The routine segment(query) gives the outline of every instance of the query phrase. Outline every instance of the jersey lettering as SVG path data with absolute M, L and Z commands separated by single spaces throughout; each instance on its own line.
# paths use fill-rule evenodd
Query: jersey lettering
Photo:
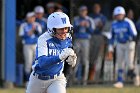
M 60 54 L 60 50 L 54 49 L 49 49 L 49 55 L 56 56 Z
M 115 33 L 126 32 L 128 31 L 127 28 L 115 28 L 114 31 Z

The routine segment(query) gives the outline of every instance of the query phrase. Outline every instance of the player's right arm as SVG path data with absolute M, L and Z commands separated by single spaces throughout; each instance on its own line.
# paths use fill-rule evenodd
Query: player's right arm
M 31 30 L 26 32 L 25 29 L 28 25 L 26 24 L 28 23 L 23 23 L 20 25 L 19 32 L 19 36 L 25 39 L 26 38 L 32 35 L 33 33 L 32 29 L 33 30 L 32 28 Z
M 77 17 L 74 17 L 74 19 L 73 26 L 75 31 L 78 31 L 80 24 L 78 15 Z
M 27 36 L 27 35 L 24 30 L 26 25 L 26 23 L 22 23 L 20 26 L 19 31 L 19 36 L 23 38 L 26 38 Z
M 109 42 L 108 47 L 108 52 L 106 57 L 108 60 L 112 60 L 113 58 L 114 46 L 114 40 L 115 42 L 114 37 L 114 31 L 112 25 L 111 27 L 110 32 L 110 37 L 108 38 L 109 40 L 108 44 Z
M 113 23 L 110 30 L 110 36 L 109 40 L 108 44 L 109 42 L 108 50 L 109 52 L 113 52 L 114 40 L 115 42 L 114 38 L 115 40 L 114 36 L 115 36 L 113 27 Z

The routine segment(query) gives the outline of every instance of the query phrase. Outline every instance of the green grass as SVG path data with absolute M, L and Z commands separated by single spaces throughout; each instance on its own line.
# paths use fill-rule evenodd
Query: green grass
M 104 86 L 106 87 L 102 86 L 91 86 L 89 87 L 79 87 L 69 88 L 67 89 L 67 93 L 140 93 L 140 87 L 138 87 L 128 86 L 121 89 L 117 89 L 112 87 Z M 0 89 L 0 93 L 25 93 L 25 89 L 23 88 L 16 88 L 12 89 Z
M 67 93 L 140 93 L 140 86 L 139 88 L 137 87 L 126 87 L 121 89 L 117 89 L 112 87 L 105 87 L 101 86 L 103 87 L 96 87 L 82 88 L 72 88 L 68 89 Z

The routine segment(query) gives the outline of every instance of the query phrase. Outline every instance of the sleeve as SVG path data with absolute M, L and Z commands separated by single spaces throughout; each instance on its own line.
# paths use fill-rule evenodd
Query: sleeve
M 24 24 L 21 24 L 19 30 L 19 36 L 24 36 Z
M 43 30 L 47 31 L 47 19 L 45 18 L 43 18 L 44 24 L 44 29 Z M 42 30 L 42 32 L 43 32 L 43 31 Z
M 21 25 L 19 29 L 19 36 L 25 39 L 26 37 L 27 39 L 28 35 L 24 30 L 26 25 L 26 23 L 25 23 L 21 24 Z
M 73 25 L 75 33 L 77 30 L 78 32 L 79 27 L 79 23 L 78 19 L 80 18 L 76 17 L 74 19 Z
M 91 33 L 93 33 L 95 29 L 95 24 L 93 19 L 91 18 L 89 18 L 90 26 L 88 27 L 88 31 Z
M 139 19 L 136 24 L 137 34 L 138 32 L 137 38 L 139 38 L 140 34 L 140 19 Z
M 112 51 L 114 51 L 113 47 L 114 43 L 114 32 L 112 27 L 111 25 L 110 33 L 110 37 L 107 39 L 109 39 L 108 43 L 109 43 L 108 47 L 108 51 L 114 52 Z
M 39 36 L 42 32 L 42 29 L 40 24 L 38 23 L 36 23 L 36 27 L 37 25 L 36 29 L 38 33 Z
M 59 56 L 49 56 L 51 57 L 46 56 L 42 56 L 38 58 L 38 62 L 40 67 L 46 67 L 50 65 L 56 64 L 62 61 L 60 59 Z
M 129 26 L 128 27 L 130 34 L 130 35 L 135 36 L 137 36 L 137 33 L 136 28 L 134 24 L 130 19 L 126 19 L 127 23 L 128 21 Z
M 46 67 L 50 65 L 55 64 L 61 61 L 59 57 L 60 56 L 49 56 L 48 53 L 49 51 L 48 50 L 47 43 L 43 37 L 42 37 L 38 39 L 38 43 L 37 47 L 38 51 L 37 49 L 38 53 L 38 63 L 40 67 Z
M 138 32 L 140 32 L 140 20 L 138 20 L 136 24 L 136 29 L 137 27 Z
M 111 27 L 110 36 L 111 36 L 109 40 L 109 44 L 113 45 L 114 41 L 114 36 L 113 29 Z
M 94 19 L 91 18 L 91 27 L 94 31 L 95 27 L 96 29 Z
M 47 43 L 43 37 L 39 37 L 38 40 L 37 45 L 38 57 L 43 56 L 43 55 L 48 56 L 48 50 Z
M 104 25 L 105 25 L 107 21 L 107 18 L 103 15 L 102 14 L 102 19 L 101 17 L 103 24 Z

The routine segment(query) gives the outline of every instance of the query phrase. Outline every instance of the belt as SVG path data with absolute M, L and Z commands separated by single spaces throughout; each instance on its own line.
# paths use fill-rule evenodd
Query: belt
M 39 74 L 35 72 L 32 74 L 39 79 L 44 80 L 54 79 L 58 77 L 60 74 L 60 73 L 53 75 L 45 75 Z

